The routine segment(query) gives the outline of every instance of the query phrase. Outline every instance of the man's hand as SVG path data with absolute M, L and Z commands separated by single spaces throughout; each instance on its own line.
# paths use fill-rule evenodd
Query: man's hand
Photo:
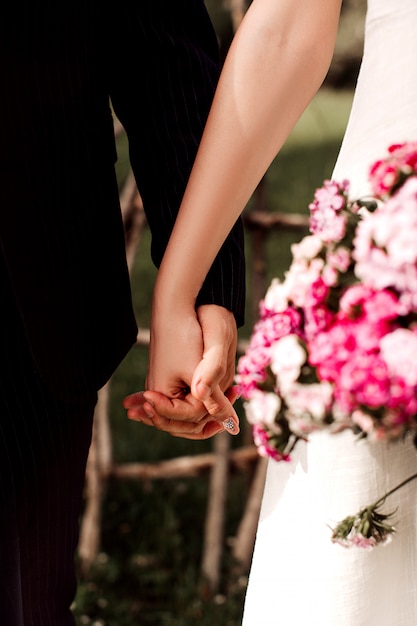
M 236 323 L 233 314 L 218 305 L 202 305 L 197 311 L 177 319 L 173 311 L 165 322 L 153 314 L 154 323 L 151 338 L 149 367 L 147 381 L 148 391 L 135 393 L 125 399 L 124 404 L 130 418 L 158 428 L 174 435 L 192 439 L 205 439 L 225 430 L 232 434 L 239 433 L 238 417 L 232 406 L 237 397 L 235 389 L 231 386 L 234 378 L 237 337 Z
M 153 426 L 174 436 L 195 440 L 207 439 L 225 430 L 234 435 L 238 434 L 239 428 L 234 419 L 229 418 L 223 422 L 218 421 L 208 414 L 203 404 L 196 400 L 189 393 L 182 399 L 171 399 L 159 392 L 147 391 L 135 393 L 125 398 L 124 406 L 128 411 L 128 417 L 134 421 L 138 421 L 149 426 Z M 229 402 L 233 404 L 237 397 L 236 390 L 232 387 L 224 393 Z

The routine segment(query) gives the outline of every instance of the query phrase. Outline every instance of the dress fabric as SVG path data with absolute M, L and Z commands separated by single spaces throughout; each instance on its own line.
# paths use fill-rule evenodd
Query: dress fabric
M 417 626 L 417 483 L 412 482 L 388 499 L 383 510 L 389 512 L 397 509 L 394 519 L 397 532 L 392 542 L 369 551 L 358 548 L 344 548 L 331 542 L 329 528 L 349 514 L 353 514 L 417 470 L 417 453 L 412 441 L 390 444 L 358 442 L 350 431 L 338 435 L 314 434 L 307 444 L 298 444 L 290 463 L 278 463 L 270 459 L 244 611 L 243 626 Z M 350 179 L 352 196 L 364 195 L 369 191 L 367 177 L 369 165 L 384 154 L 389 144 L 417 139 L 417 0 L 369 0 L 365 26 L 364 54 L 350 117 L 333 176 L 335 180 Z

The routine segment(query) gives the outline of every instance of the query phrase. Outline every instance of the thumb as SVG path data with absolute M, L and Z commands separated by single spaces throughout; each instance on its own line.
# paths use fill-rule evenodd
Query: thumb
M 205 347 L 204 355 L 193 373 L 191 384 L 191 392 L 194 397 L 204 403 L 208 400 L 213 393 L 216 387 L 220 385 L 224 378 L 227 367 L 224 351 L 221 345 L 217 344 L 210 347 Z
M 224 377 L 224 369 L 217 367 L 213 364 L 217 362 L 215 357 L 211 353 L 212 359 L 210 357 L 210 350 L 200 362 L 194 373 L 191 385 L 191 392 L 194 397 L 203 403 L 208 413 L 215 419 L 223 423 L 231 434 L 238 434 L 239 430 L 239 419 L 237 414 L 233 407 L 232 403 L 235 399 L 234 393 L 223 393 L 219 385 L 219 381 Z
M 233 393 L 223 393 L 219 385 L 216 385 L 208 397 L 207 395 L 203 403 L 205 408 L 211 417 L 212 417 L 217 421 L 222 423 L 224 427 L 230 434 L 235 435 L 239 434 L 239 418 L 229 398 L 229 395 L 233 401 L 235 397 Z

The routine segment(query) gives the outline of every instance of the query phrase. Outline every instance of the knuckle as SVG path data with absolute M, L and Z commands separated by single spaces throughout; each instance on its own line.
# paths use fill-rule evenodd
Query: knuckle
M 219 414 L 221 412 L 222 408 L 222 406 L 218 403 L 214 403 L 207 407 L 208 411 L 211 416 L 215 416 Z

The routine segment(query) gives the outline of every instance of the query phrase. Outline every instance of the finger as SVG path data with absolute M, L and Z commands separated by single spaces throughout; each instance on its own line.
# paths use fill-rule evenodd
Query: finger
M 205 352 L 203 357 L 193 374 L 191 385 L 191 390 L 194 396 L 202 402 L 207 400 L 216 386 L 223 380 L 226 370 L 226 364 L 223 360 L 223 352 L 219 347 L 215 346 Z
M 154 414 L 150 415 L 141 407 L 135 407 L 127 410 L 127 416 L 129 420 L 142 423 L 148 426 L 154 426 L 153 420 Z
M 198 433 L 194 433 L 183 435 L 179 435 L 183 438 L 186 438 L 190 440 L 205 440 L 210 438 L 216 435 L 225 430 L 223 426 L 216 421 L 211 420 L 205 424 L 201 432 L 197 434 Z
M 220 422 L 227 422 L 230 432 L 237 435 L 239 431 L 239 418 L 230 401 L 228 395 L 224 394 L 218 385 L 204 394 L 204 399 L 201 398 L 206 409 L 209 414 Z M 236 393 L 231 386 L 229 393 L 230 396 L 234 401 Z
M 233 350 L 228 353 L 226 360 L 224 360 L 226 356 L 223 347 L 214 346 L 205 352 L 194 372 L 191 383 L 191 392 L 194 397 L 202 402 L 208 401 L 216 386 L 219 386 L 223 391 L 232 385 L 235 374 L 235 359 Z
M 236 435 L 240 432 L 239 423 L 239 418 L 229 399 L 221 390 L 219 386 L 216 386 L 210 396 L 204 401 L 204 405 L 208 413 L 217 420 L 223 423 L 230 433 Z
M 169 433 L 174 436 L 192 439 L 206 439 L 222 431 L 226 430 L 229 434 L 236 435 L 239 431 L 239 420 L 232 406 L 237 394 L 235 387 L 231 387 L 223 394 L 218 387 L 209 399 L 210 408 L 213 415 L 208 412 L 207 408 L 190 394 L 183 398 L 169 398 L 163 394 L 153 391 L 137 392 L 128 396 L 124 399 L 123 404 L 127 411 L 128 418 Z
M 184 398 L 169 398 L 160 392 L 150 391 L 144 392 L 137 392 L 126 397 L 123 402 L 123 406 L 127 409 L 128 417 L 134 420 L 146 422 L 146 417 L 153 417 L 158 414 L 169 419 L 184 421 L 197 422 L 203 418 L 207 413 L 203 404 L 196 400 L 189 394 Z
M 214 419 L 204 411 L 204 415 L 199 417 L 198 421 L 194 422 L 189 419 L 182 421 L 179 418 L 178 407 L 173 410 L 174 420 L 158 414 L 154 406 L 149 403 L 145 402 L 143 406 L 137 406 L 131 407 L 128 411 L 128 418 L 168 433 L 173 436 L 197 440 L 209 438 L 220 432 L 226 430 L 226 426 Z M 184 407 L 183 413 L 187 412 L 187 407 Z M 184 400 L 183 405 L 188 404 Z
M 224 393 L 232 405 L 237 401 L 240 397 L 239 389 L 237 385 L 234 385 L 226 389 Z
M 233 435 L 239 432 L 238 422 L 228 416 L 224 421 L 215 420 L 208 414 L 203 405 L 199 403 L 190 395 L 182 400 L 177 399 L 171 400 L 157 392 L 142 392 L 134 395 L 134 401 L 144 402 L 142 404 L 134 405 L 129 408 L 127 412 L 129 419 L 140 422 L 148 426 L 154 427 L 173 436 L 196 440 L 201 440 L 209 438 L 220 432 L 225 431 Z M 234 399 L 233 387 L 226 392 Z M 198 414 L 196 410 L 196 404 L 198 408 Z
M 204 419 L 197 423 L 191 422 L 181 422 L 177 420 L 170 420 L 157 415 L 153 419 L 153 424 L 156 428 L 173 436 L 178 437 L 196 440 L 202 440 L 213 436 L 216 434 L 225 430 L 224 426 L 207 415 Z
M 207 415 L 207 411 L 204 405 L 196 399 L 189 393 L 184 398 L 169 398 L 163 394 L 153 391 L 146 391 L 143 395 L 145 402 L 144 406 L 147 411 L 153 410 L 155 414 L 175 421 L 186 422 L 199 422 Z
M 224 308 L 213 305 L 203 305 L 198 308 L 197 312 L 203 335 L 204 350 L 202 359 L 195 370 L 192 379 L 191 389 L 194 396 L 203 401 L 209 396 L 216 385 L 220 385 L 223 390 L 230 386 L 234 380 L 237 339 L 236 321 L 232 313 Z
M 123 400 L 123 406 L 127 411 L 127 417 L 132 420 L 141 422 L 148 425 L 153 426 L 152 422 L 149 418 L 153 415 L 146 413 L 144 406 L 146 402 L 144 398 L 144 392 L 137 392 L 125 397 Z
M 139 391 L 141 392 L 136 392 L 127 396 L 123 399 L 123 407 L 127 409 L 134 406 L 140 406 L 144 403 L 144 399 L 143 397 L 144 391 Z
M 127 415 L 130 420 L 139 422 L 150 427 L 155 427 L 160 430 L 166 431 L 175 436 L 182 436 L 195 434 L 198 435 L 204 428 L 207 421 L 213 421 L 204 409 L 204 417 L 199 416 L 199 420 L 193 423 L 192 417 L 188 417 L 187 421 L 181 421 L 177 412 L 174 419 L 168 418 L 159 414 L 154 405 L 145 401 L 143 405 L 137 405 L 130 407 L 127 411 Z M 218 431 L 223 429 L 217 421 Z

